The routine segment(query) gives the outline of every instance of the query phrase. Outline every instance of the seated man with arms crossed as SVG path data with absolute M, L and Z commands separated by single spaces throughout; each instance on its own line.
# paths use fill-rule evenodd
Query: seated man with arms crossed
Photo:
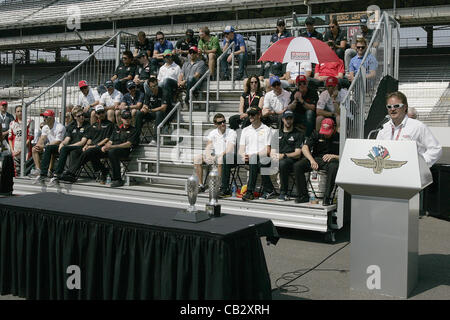
M 105 82 L 105 86 L 108 90 L 104 93 L 103 93 L 100 99 L 100 104 L 104 106 L 107 113 L 107 119 L 112 122 L 116 122 L 115 114 L 115 110 L 118 110 L 121 102 L 123 98 L 123 94 L 121 92 L 114 88 L 114 83 L 110 80 L 109 80 Z

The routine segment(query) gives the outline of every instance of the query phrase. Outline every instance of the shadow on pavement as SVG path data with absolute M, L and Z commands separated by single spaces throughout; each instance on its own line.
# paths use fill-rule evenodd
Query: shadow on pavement
M 328 243 L 325 237 L 325 233 L 315 231 L 303 230 L 289 228 L 277 227 L 277 230 L 281 238 L 296 240 L 315 242 L 322 243 Z M 336 240 L 333 244 L 337 244 L 351 241 L 350 240 L 350 225 L 348 224 L 335 232 L 335 240 Z
M 446 286 L 450 287 L 450 255 L 440 254 L 426 254 L 424 255 L 419 255 L 419 271 L 418 282 L 417 286 L 413 291 L 410 296 L 410 298 L 440 286 Z M 441 298 L 448 299 L 448 295 L 447 297 L 434 297 L 438 299 Z

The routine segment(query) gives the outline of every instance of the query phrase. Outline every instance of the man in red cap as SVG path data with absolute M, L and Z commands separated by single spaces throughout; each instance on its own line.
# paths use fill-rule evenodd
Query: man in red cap
M 327 171 L 327 178 L 323 201 L 323 205 L 332 205 L 331 193 L 335 184 L 335 180 L 339 164 L 339 134 L 336 130 L 335 122 L 330 118 L 325 118 L 322 122 L 319 130 L 313 132 L 302 147 L 302 152 L 305 157 L 294 165 L 294 169 L 296 181 L 296 185 L 298 190 L 298 198 L 294 201 L 297 203 L 309 202 L 305 173 L 314 170 L 323 170 Z
M 78 105 L 82 107 L 85 114 L 85 119 L 90 119 L 90 123 L 92 124 L 96 121 L 94 107 L 100 103 L 100 96 L 96 89 L 90 88 L 88 84 L 85 80 L 81 80 L 78 84 L 80 91 L 78 99 Z
M 44 116 L 44 125 L 41 132 L 41 135 L 37 143 L 32 150 L 32 155 L 34 162 L 37 176 L 35 182 L 44 183 L 47 176 L 52 156 L 57 154 L 58 152 L 59 145 L 64 139 L 66 128 L 60 123 L 55 121 L 55 114 L 53 110 L 47 110 L 39 115 Z M 41 159 L 41 153 L 42 155 L 42 162 Z
M 7 101 L 1 101 L 0 104 L 0 122 L 1 128 L 0 133 L 0 144 L 4 143 L 1 141 L 7 141 L 6 139 L 7 138 L 9 129 L 10 123 L 14 121 L 14 116 L 7 112 L 7 109 L 8 105 Z M 6 144 L 6 146 L 9 144 L 6 142 L 5 146 Z
M 335 77 L 328 77 L 325 82 L 326 88 L 320 95 L 317 103 L 317 107 L 316 111 L 317 115 L 316 122 L 316 130 L 319 130 L 323 119 L 328 117 L 329 118 L 333 118 L 337 125 L 336 129 L 339 133 L 340 123 L 340 103 L 344 100 L 347 90 L 345 89 L 338 89 L 338 79 Z
M 189 55 L 190 59 L 189 59 L 184 63 L 180 73 L 178 77 L 178 87 L 182 88 L 186 88 L 186 92 L 185 103 L 189 105 L 189 93 L 191 88 L 195 85 L 202 75 L 206 72 L 207 68 L 205 62 L 201 59 L 196 46 L 189 47 Z
M 305 136 L 308 137 L 310 136 L 315 127 L 316 111 L 316 106 L 318 99 L 318 95 L 316 90 L 308 86 L 308 81 L 306 75 L 298 75 L 296 79 L 296 83 L 297 89 L 291 94 L 290 103 L 288 108 L 294 112 L 294 125 L 303 125 L 306 127 Z

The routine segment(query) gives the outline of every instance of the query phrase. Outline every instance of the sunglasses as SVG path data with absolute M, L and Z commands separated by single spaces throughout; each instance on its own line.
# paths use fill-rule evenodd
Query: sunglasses
M 221 125 L 226 123 L 226 120 L 221 120 L 223 121 L 219 121 L 215 122 L 217 125 Z
M 164 38 L 156 38 L 157 42 L 158 41 L 164 40 Z
M 276 82 L 272 84 L 272 87 L 276 87 L 281 85 L 281 83 L 280 82 Z
M 401 104 L 390 105 L 386 105 L 386 107 L 388 110 L 393 108 L 394 109 L 398 109 L 404 106 L 404 104 L 400 103 Z
M 257 84 L 259 82 L 257 81 L 252 81 L 249 83 L 253 84 Z
M 190 52 L 189 50 L 189 54 L 194 54 L 198 52 L 196 52 L 191 50 Z
M 300 85 L 307 85 L 307 83 L 302 81 L 302 82 L 297 83 Z
M 225 32 L 224 34 L 225 36 L 230 34 L 228 33 L 230 32 Z
M 98 115 L 100 115 L 105 113 L 105 111 L 99 111 L 95 113 Z
M 248 115 L 250 117 L 255 116 L 258 114 L 255 112 L 249 112 Z
M 356 46 L 357 49 L 365 49 L 365 46 Z
M 43 116 L 44 121 L 45 120 L 51 117 L 47 116 Z
M 79 114 L 74 117 L 84 117 L 84 114 Z
M 332 25 L 328 26 L 332 29 L 333 29 L 337 26 Z

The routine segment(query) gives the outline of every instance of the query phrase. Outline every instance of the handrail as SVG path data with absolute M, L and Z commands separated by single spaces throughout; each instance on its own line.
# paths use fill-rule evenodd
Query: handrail
M 189 95 L 189 134 L 192 134 L 192 121 L 193 103 L 193 93 L 196 88 L 201 84 L 204 79 L 208 76 L 208 91 L 209 89 L 209 83 L 210 71 L 209 68 L 195 84 L 194 86 L 190 88 Z M 209 95 L 208 93 L 207 102 L 207 107 L 206 112 L 208 112 L 209 99 Z
M 172 116 L 174 112 L 178 110 L 179 111 L 182 102 L 178 102 L 167 115 L 162 122 L 158 125 L 157 130 L 157 157 L 156 170 L 156 174 L 159 175 L 160 163 L 160 154 L 161 140 L 160 142 L 161 129 L 166 123 L 171 116 Z M 179 129 L 179 114 L 178 112 L 178 114 L 177 125 Z M 178 145 L 178 140 L 177 143 Z
M 224 55 L 231 49 L 233 54 L 234 52 L 234 41 L 232 41 L 227 49 L 217 58 L 216 63 L 217 75 L 216 73 L 217 78 L 216 79 L 217 83 L 216 92 L 216 100 L 219 100 L 219 93 L 220 75 L 220 62 Z M 234 69 L 234 59 L 232 59 L 232 73 Z

